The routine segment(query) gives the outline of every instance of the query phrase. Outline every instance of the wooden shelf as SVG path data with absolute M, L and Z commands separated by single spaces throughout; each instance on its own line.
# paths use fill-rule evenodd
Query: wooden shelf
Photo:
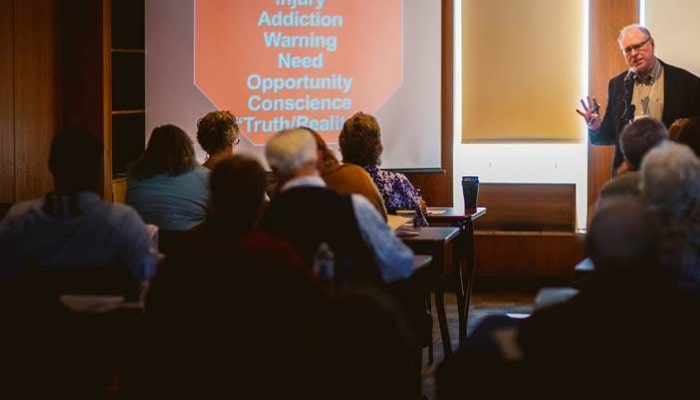
M 113 110 L 112 113 L 113 117 L 115 115 L 123 115 L 136 114 L 140 114 L 145 113 L 145 109 L 138 109 L 134 110 Z
M 144 0 L 112 0 L 110 4 L 111 10 L 111 42 L 110 46 L 111 86 L 111 105 L 109 111 L 111 118 L 111 129 L 110 136 L 112 152 L 111 169 L 112 177 L 121 176 L 126 173 L 127 165 L 140 156 L 144 149 L 145 141 L 145 11 Z
M 116 49 L 114 48 L 110 50 L 113 53 L 132 54 L 145 54 L 145 50 L 143 49 Z
M 104 199 L 113 199 L 115 177 L 124 177 L 128 163 L 140 156 L 145 147 L 145 0 L 73 0 L 61 2 L 61 22 L 63 39 L 62 96 L 64 105 L 63 123 L 67 125 L 83 125 L 101 136 L 104 150 L 101 189 Z

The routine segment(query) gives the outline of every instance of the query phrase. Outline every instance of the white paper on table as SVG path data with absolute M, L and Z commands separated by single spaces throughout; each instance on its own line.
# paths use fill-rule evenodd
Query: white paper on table
M 391 229 L 395 231 L 397 229 L 405 224 L 410 223 L 412 224 L 412 218 L 404 217 L 390 214 L 386 216 L 388 217 L 387 222 Z
M 446 213 L 446 210 L 429 210 L 431 209 L 427 210 L 427 214 L 430 215 L 441 215 Z

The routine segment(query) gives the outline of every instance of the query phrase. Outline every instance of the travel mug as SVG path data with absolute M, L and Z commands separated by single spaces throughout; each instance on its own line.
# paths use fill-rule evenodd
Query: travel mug
M 465 207 L 465 212 L 475 212 L 477 208 L 477 203 L 479 184 L 479 180 L 478 176 L 462 176 L 462 188 Z

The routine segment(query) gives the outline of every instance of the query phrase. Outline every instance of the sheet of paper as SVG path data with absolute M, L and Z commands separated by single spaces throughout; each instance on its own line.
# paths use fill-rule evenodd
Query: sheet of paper
M 407 223 L 411 222 L 411 218 L 404 217 L 396 215 L 389 214 L 387 217 L 388 217 L 387 223 L 388 223 L 392 230 L 395 230 L 401 226 Z
M 441 215 L 446 213 L 446 210 L 430 210 L 430 208 L 427 212 L 428 215 Z

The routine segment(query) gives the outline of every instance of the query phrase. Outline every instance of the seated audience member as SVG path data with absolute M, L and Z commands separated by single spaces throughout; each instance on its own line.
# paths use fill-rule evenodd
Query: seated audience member
M 209 189 L 208 184 L 209 170 L 197 165 L 191 140 L 183 130 L 173 125 L 164 125 L 154 128 L 143 155 L 129 166 L 127 180 L 126 203 L 134 207 L 147 223 L 157 225 L 161 231 L 188 231 L 205 220 Z
M 643 196 L 654 208 L 662 223 L 665 264 L 674 271 L 679 278 L 678 284 L 680 290 L 690 293 L 700 294 L 700 161 L 692 150 L 685 145 L 673 142 L 667 142 L 649 152 L 642 163 L 641 172 L 641 186 Z
M 639 183 L 640 177 L 639 169 L 644 156 L 649 150 L 668 139 L 668 133 L 666 128 L 661 121 L 651 118 L 640 118 L 635 120 L 624 128 L 620 136 L 620 145 L 627 167 L 627 172 L 619 175 L 609 181 L 601 188 L 597 206 L 599 207 L 613 196 L 638 196 L 640 193 Z
M 333 152 L 327 145 L 323 138 L 315 131 L 306 127 L 300 127 L 313 134 L 316 141 L 319 154 L 319 159 L 318 166 L 321 177 L 329 188 L 342 193 L 360 194 L 366 197 L 382 215 L 385 220 L 387 213 L 383 199 L 372 179 L 364 169 L 354 164 L 341 163 Z
M 257 225 L 264 203 L 266 172 L 255 159 L 237 155 L 219 162 L 211 173 L 211 209 L 205 223 L 196 229 L 190 237 L 191 243 L 172 252 L 159 268 L 146 296 L 146 315 L 154 329 L 148 351 L 149 357 L 144 366 L 142 387 L 154 397 L 219 398 L 236 397 L 242 393 L 252 398 L 283 398 L 303 395 L 302 387 L 309 384 L 305 342 L 312 326 L 320 315 L 327 300 L 327 292 L 311 273 L 297 252 L 287 243 L 260 231 Z
M 152 253 L 153 243 L 143 221 L 131 207 L 103 201 L 97 193 L 102 171 L 102 149 L 98 139 L 82 128 L 68 128 L 56 134 L 52 141 L 48 165 L 54 179 L 54 190 L 40 199 L 21 202 L 12 207 L 0 224 L 0 258 L 2 262 L 0 277 L 16 273 L 23 266 L 95 266 L 120 264 L 130 268 L 135 278 L 142 280 L 150 278 L 157 260 L 157 255 Z
M 207 158 L 203 166 L 209 169 L 213 169 L 216 164 L 221 160 L 229 157 L 234 154 L 234 148 L 240 141 L 240 133 L 236 118 L 231 112 L 225 110 L 211 111 L 197 122 L 197 139 L 201 147 L 207 154 Z
M 537 311 L 521 324 L 518 336 L 518 343 L 524 355 L 525 365 L 540 378 L 539 384 L 556 381 L 559 389 L 578 383 L 580 378 L 595 371 L 596 380 L 587 382 L 587 393 L 594 394 L 603 389 L 612 394 L 640 395 L 650 388 L 676 390 L 675 381 L 683 375 L 684 356 L 693 359 L 696 339 L 688 340 L 692 335 L 684 328 L 690 320 L 681 314 L 675 288 L 676 272 L 671 270 L 662 262 L 663 228 L 652 206 L 621 199 L 599 211 L 594 217 L 586 238 L 586 250 L 595 266 L 590 280 L 580 293 L 567 302 Z
M 340 148 L 344 162 L 358 165 L 364 168 L 370 175 L 382 195 L 388 214 L 396 214 L 396 210 L 415 210 L 416 214 L 414 222 L 416 226 L 428 226 L 425 216 L 425 205 L 418 192 L 406 176 L 400 173 L 382 170 L 379 167 L 381 163 L 380 157 L 383 149 L 379 124 L 373 116 L 360 112 L 358 112 L 345 121 L 339 137 Z
M 127 347 L 130 326 L 120 325 L 121 331 L 107 329 L 113 320 L 105 313 L 98 316 L 100 324 L 67 310 L 58 300 L 66 282 L 90 292 L 105 289 L 91 286 L 96 281 L 86 278 L 100 276 L 101 272 L 122 268 L 127 282 L 104 282 L 114 294 L 125 295 L 139 287 L 139 283 L 150 278 L 158 260 L 151 238 L 144 223 L 135 210 L 128 206 L 103 201 L 97 193 L 102 171 L 102 148 L 98 139 L 85 129 L 67 128 L 56 134 L 52 140 L 49 158 L 49 168 L 53 176 L 54 190 L 40 199 L 21 202 L 13 206 L 0 224 L 0 308 L 5 328 L 1 337 L 7 345 L 2 355 L 4 365 L 0 388 L 0 398 L 69 398 L 74 399 L 103 398 L 107 396 L 106 388 L 112 376 L 115 358 L 123 356 L 119 351 Z
M 290 242 L 300 253 L 309 265 L 313 265 L 314 255 L 322 243 L 329 245 L 335 256 L 335 284 L 390 282 L 410 276 L 414 256 L 411 250 L 398 239 L 374 207 L 364 196 L 344 194 L 328 189 L 319 175 L 317 146 L 312 134 L 302 128 L 279 132 L 267 141 L 265 152 L 268 163 L 280 182 L 285 182 L 277 195 L 272 198 L 261 222 L 261 227 L 267 232 Z
M 676 142 L 684 144 L 691 148 L 695 152 L 696 156 L 700 157 L 700 117 L 693 117 L 691 118 L 684 118 L 682 123 L 674 139 Z
M 616 198 L 605 204 L 593 217 L 586 238 L 586 251 L 595 266 L 589 282 L 569 300 L 536 310 L 531 316 L 518 322 L 492 318 L 480 323 L 457 353 L 440 365 L 437 376 L 438 400 L 455 399 L 464 394 L 458 379 L 468 376 L 478 383 L 476 392 L 470 389 L 471 394 L 488 394 L 495 397 L 529 394 L 551 398 L 576 388 L 576 394 L 587 397 L 601 392 L 626 395 L 645 393 L 648 381 L 663 389 L 674 380 L 674 374 L 682 370 L 683 348 L 688 344 L 682 341 L 691 337 L 676 331 L 684 323 L 677 313 L 659 310 L 677 310 L 673 273 L 661 263 L 661 226 L 652 209 L 640 199 Z

